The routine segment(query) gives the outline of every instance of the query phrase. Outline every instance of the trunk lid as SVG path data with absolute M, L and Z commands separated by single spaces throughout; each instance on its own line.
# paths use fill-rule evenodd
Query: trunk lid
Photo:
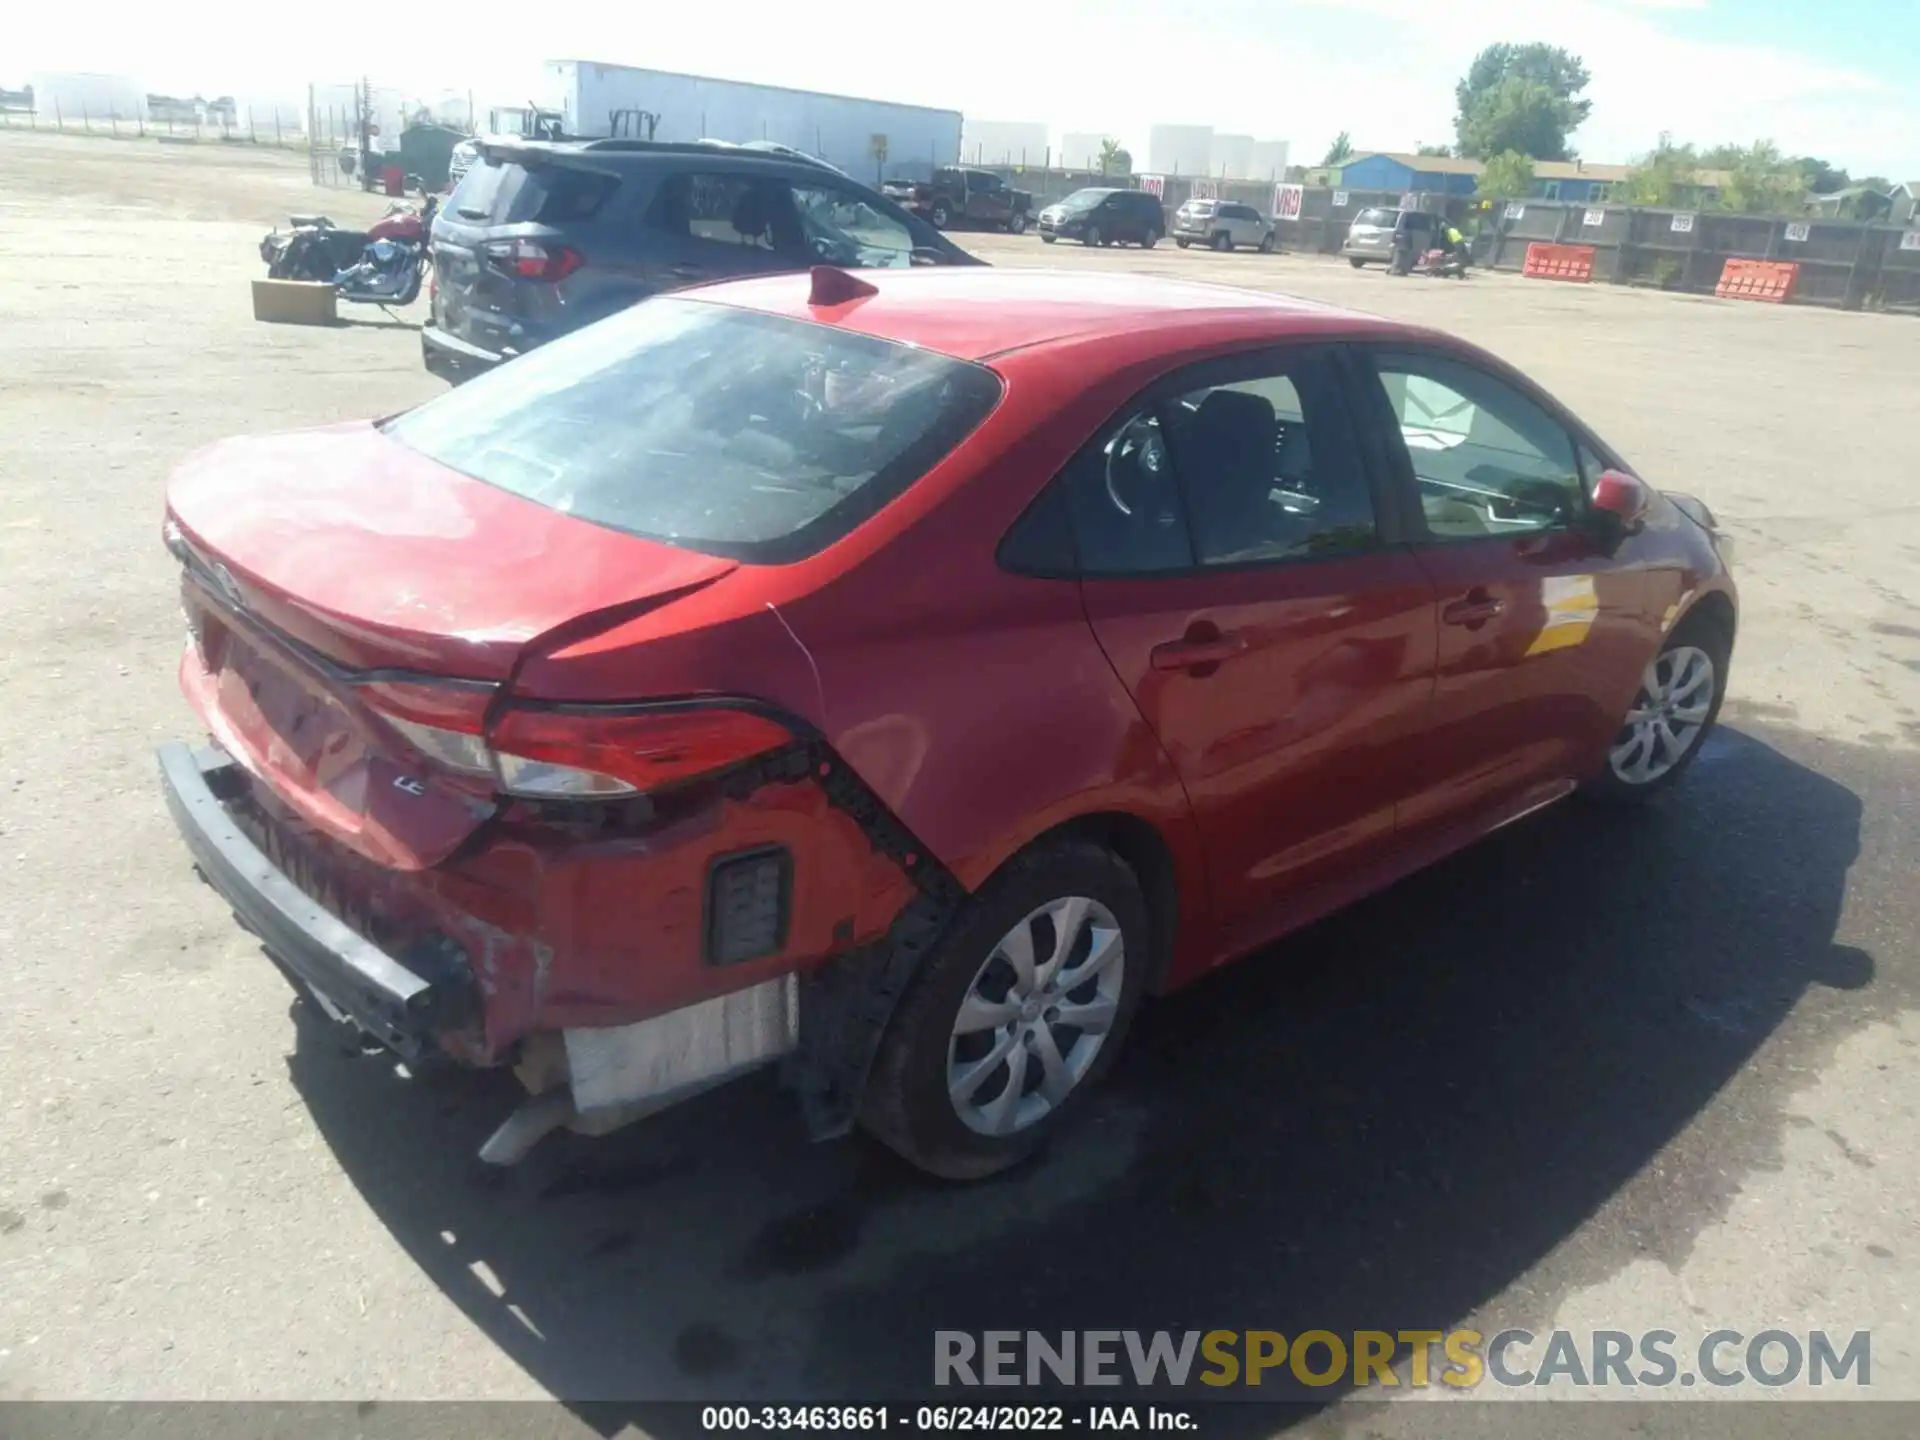
M 187 565 L 182 600 L 192 638 L 182 661 L 182 687 L 211 734 L 305 823 L 384 867 L 419 870 L 444 859 L 495 810 L 491 779 L 430 758 L 402 729 L 408 724 L 455 730 L 477 719 L 541 636 L 581 634 L 724 576 L 736 563 L 605 529 L 468 478 L 357 422 L 314 432 L 224 441 L 189 458 L 169 486 L 170 541 Z
M 479 680 L 505 680 L 530 640 L 584 616 L 708 584 L 736 568 L 735 562 L 608 529 L 470 478 L 394 441 L 364 421 L 311 431 L 221 441 L 191 456 L 175 473 L 168 491 L 169 514 L 229 600 L 345 669 L 399 668 Z

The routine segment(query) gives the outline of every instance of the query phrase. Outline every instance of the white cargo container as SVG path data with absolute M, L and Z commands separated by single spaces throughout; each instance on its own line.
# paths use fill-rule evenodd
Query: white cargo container
M 585 61 L 547 61 L 541 91 L 559 106 L 568 133 L 586 136 L 622 135 L 665 142 L 711 139 L 736 142 L 771 141 L 820 157 L 863 182 L 929 178 L 934 168 L 959 162 L 962 119 L 960 112 Z

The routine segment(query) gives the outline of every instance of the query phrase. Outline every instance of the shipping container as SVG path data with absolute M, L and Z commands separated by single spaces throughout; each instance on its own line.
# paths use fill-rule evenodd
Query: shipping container
M 959 163 L 962 117 L 955 111 L 583 61 L 549 61 L 542 92 L 556 100 L 570 134 L 683 142 L 708 139 L 736 142 L 771 141 L 819 157 L 863 182 L 930 178 L 933 169 Z

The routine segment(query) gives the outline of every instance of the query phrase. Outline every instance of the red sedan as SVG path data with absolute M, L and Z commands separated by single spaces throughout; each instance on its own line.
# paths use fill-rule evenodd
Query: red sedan
M 213 445 L 172 477 L 166 527 L 191 629 L 180 678 L 213 743 L 160 754 L 168 800 L 199 868 L 304 996 L 410 1060 L 517 1066 L 532 1095 L 483 1152 L 510 1161 L 554 1124 L 595 1132 L 777 1059 L 816 1137 L 864 1126 L 927 1171 L 978 1177 L 1015 1162 L 1069 1116 L 1120 1049 L 1136 1006 L 1575 790 L 1630 801 L 1671 787 L 1697 755 L 1722 699 L 1737 617 L 1722 541 L 1704 505 L 1647 488 L 1606 443 L 1511 367 L 1446 336 L 1282 297 L 1149 278 L 977 270 L 817 271 L 654 299 L 393 419 Z

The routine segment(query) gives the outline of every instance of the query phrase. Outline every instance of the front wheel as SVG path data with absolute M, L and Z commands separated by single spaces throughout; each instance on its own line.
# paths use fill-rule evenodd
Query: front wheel
M 1189 248 L 1191 242 L 1187 239 L 1183 238 L 1178 238 L 1176 242 L 1177 247 L 1183 250 Z
M 1139 883 L 1130 868 L 1109 851 L 1086 842 L 1062 842 L 1037 848 L 1018 858 L 966 903 L 926 960 L 887 1027 L 862 1109 L 862 1125 L 916 1167 L 945 1179 L 976 1179 L 1004 1170 L 1033 1152 L 1082 1104 L 1084 1096 L 1112 1064 L 1144 989 L 1152 930 Z
M 1041 236 L 1043 243 L 1050 245 L 1056 243 L 1057 235 L 1049 234 L 1043 232 Z
M 1272 254 L 1275 248 L 1275 238 L 1272 233 L 1268 233 L 1262 237 L 1258 247 L 1259 254 Z
M 1676 783 L 1695 759 L 1720 710 L 1732 644 L 1722 625 L 1704 616 L 1679 626 L 1644 670 L 1641 683 L 1621 727 L 1611 742 L 1604 767 L 1586 786 L 1596 799 L 1633 803 L 1653 797 Z
M 1212 241 L 1212 245 L 1215 250 L 1223 253 L 1231 251 L 1234 247 L 1231 236 L 1223 231 L 1215 234 Z
M 952 218 L 949 206 L 944 202 L 936 202 L 931 208 L 929 219 L 935 228 L 943 230 L 948 228 Z
M 1090 224 L 1083 233 L 1083 245 L 1090 247 L 1103 245 L 1105 241 L 1098 226 Z
M 1010 216 L 1006 228 L 1009 233 L 1015 235 L 1023 234 L 1027 227 L 1027 215 L 1023 212 L 1016 212 Z
M 1367 262 L 1361 258 L 1355 257 L 1349 257 L 1349 262 L 1352 268 L 1356 270 L 1360 270 L 1364 268 Z

